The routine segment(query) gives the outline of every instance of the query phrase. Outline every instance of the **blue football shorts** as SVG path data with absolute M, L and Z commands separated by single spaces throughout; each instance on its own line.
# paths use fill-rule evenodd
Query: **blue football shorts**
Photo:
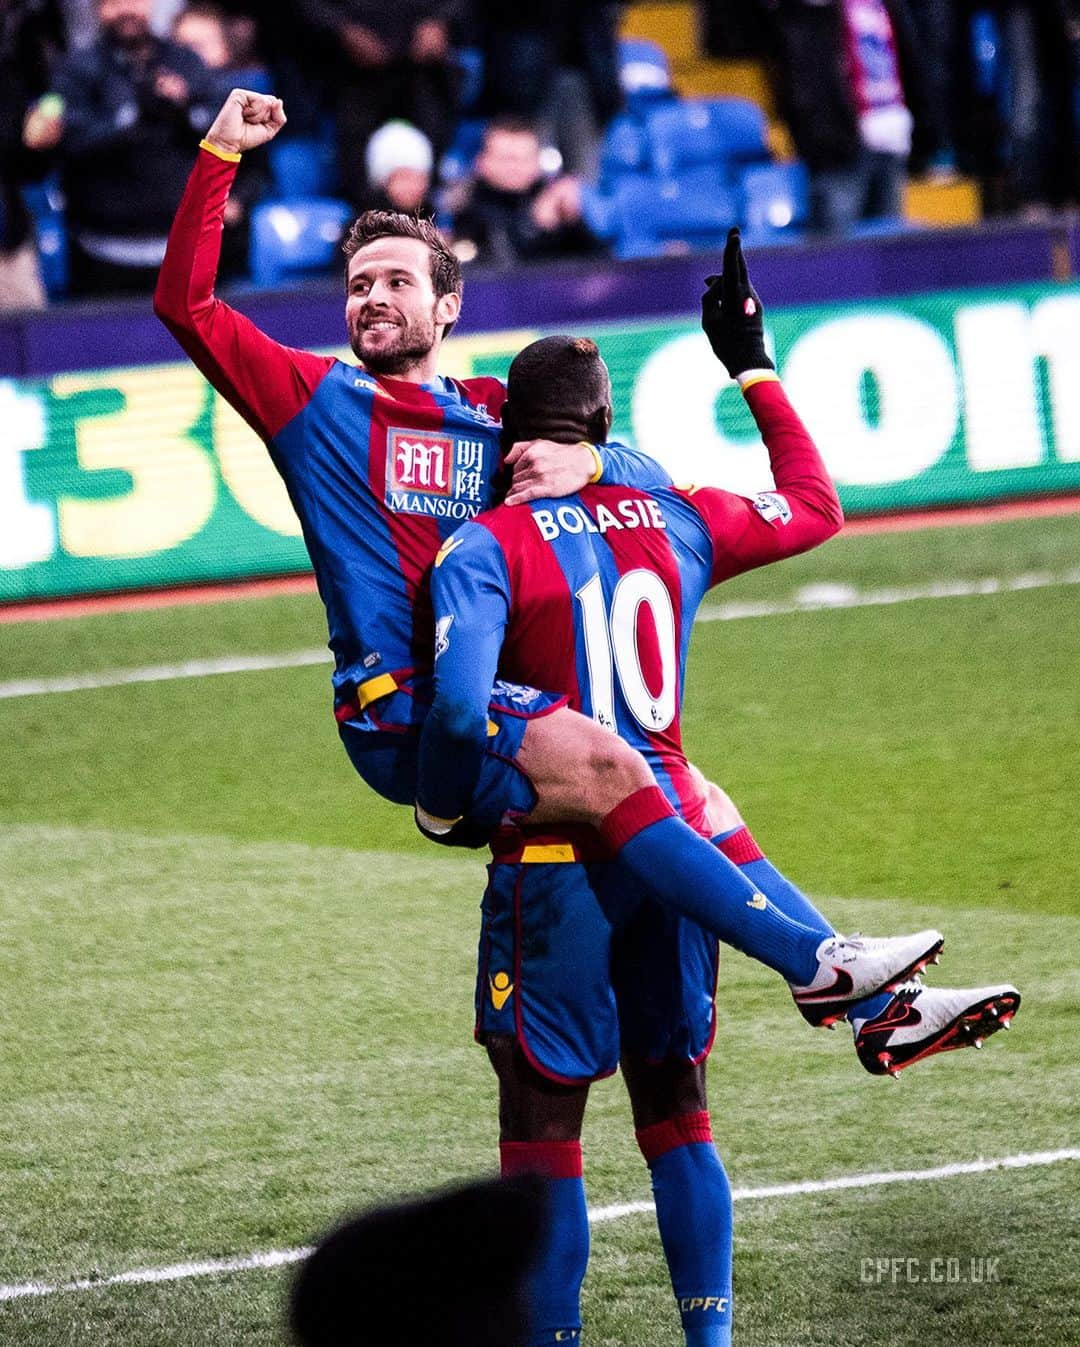
M 430 679 L 402 681 L 394 691 L 362 709 L 339 697 L 335 712 L 342 741 L 356 771 L 377 794 L 393 802 L 411 806 L 415 801 L 418 769 L 419 736 L 431 697 Z M 568 704 L 566 695 L 547 693 L 530 687 L 499 681 L 493 686 L 488 708 L 488 739 L 481 772 L 469 813 L 470 822 L 493 828 L 531 812 L 537 801 L 531 782 L 515 761 L 529 722 L 550 714 Z
M 614 1073 L 623 1052 L 657 1063 L 669 1059 L 698 1063 L 709 1053 L 715 1030 L 715 1000 L 719 955 L 717 940 L 701 927 L 645 897 L 616 862 L 581 864 L 570 844 L 525 845 L 520 859 L 498 859 L 488 867 L 488 884 L 483 898 L 476 992 L 476 1038 L 483 1043 L 489 1034 L 514 1035 L 532 1066 L 549 1079 L 579 1085 Z

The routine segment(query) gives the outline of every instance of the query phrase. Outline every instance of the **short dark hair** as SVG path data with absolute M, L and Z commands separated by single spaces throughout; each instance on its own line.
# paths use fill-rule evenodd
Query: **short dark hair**
M 382 210 L 370 210 L 363 213 L 355 220 L 342 244 L 342 249 L 349 262 L 360 249 L 381 238 L 411 238 L 423 243 L 429 248 L 431 277 L 436 298 L 452 293 L 462 295 L 464 287 L 460 262 L 451 249 L 447 241 L 431 220 L 418 215 Z
M 539 129 L 535 123 L 521 116 L 510 114 L 506 114 L 493 118 L 484 129 L 483 138 L 485 143 L 492 134 L 501 133 L 517 135 L 531 135 L 539 141 L 541 139 Z
M 584 418 L 610 402 L 610 379 L 596 343 L 586 336 L 554 335 L 537 340 L 527 346 L 513 359 L 508 374 L 508 398 L 517 408 L 533 417 L 539 412 Z

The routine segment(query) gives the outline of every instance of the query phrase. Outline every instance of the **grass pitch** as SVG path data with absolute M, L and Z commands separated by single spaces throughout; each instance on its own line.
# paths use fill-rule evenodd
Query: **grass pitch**
M 303 1244 L 346 1208 L 493 1168 L 495 1084 L 469 1033 L 480 862 L 426 849 L 407 817 L 363 790 L 335 741 L 325 671 L 304 668 L 0 701 L 0 986 L 0 1284 L 52 1282 Z M 1076 951 L 1080 944 L 1077 799 L 1080 794 L 1080 586 L 1021 592 L 700 624 L 691 663 L 684 736 L 697 762 L 732 792 L 765 848 L 842 927 L 882 932 L 938 923 L 949 935 L 940 984 L 1015 979 L 1026 998 L 1012 1035 L 915 1067 L 897 1083 L 866 1076 L 845 1035 L 810 1032 L 770 973 L 731 952 L 722 962 L 720 1030 L 710 1069 L 714 1135 L 737 1188 L 1078 1146 Z M 896 1186 L 739 1202 L 736 1209 L 736 1341 L 754 1346 L 1073 1343 L 1080 1166 L 1067 1163 Z M 0 1301 L 2 1343 L 131 1347 L 278 1343 L 285 1272 L 256 1272 Z M 230 654 L 296 650 L 324 639 L 317 601 L 295 597 L 0 628 L 0 681 Z M 1075 569 L 1080 552 L 1078 516 L 839 540 L 817 553 L 728 584 L 713 599 L 784 601 L 803 585 L 876 587 Z M 585 1300 L 587 1342 L 674 1345 L 680 1340 L 650 1215 L 597 1226 Z M 596 1086 L 585 1130 L 587 1184 L 594 1206 L 648 1197 L 619 1081 Z M 965 1280 L 942 1284 L 925 1279 L 933 1258 L 956 1259 Z M 905 1260 L 899 1279 L 874 1280 L 877 1260 Z

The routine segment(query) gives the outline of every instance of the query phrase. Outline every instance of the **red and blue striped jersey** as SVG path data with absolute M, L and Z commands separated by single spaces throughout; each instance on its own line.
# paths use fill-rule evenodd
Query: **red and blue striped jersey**
M 673 806 L 695 826 L 703 826 L 702 803 L 691 779 L 679 732 L 685 665 L 694 616 L 707 589 L 737 573 L 813 548 L 837 531 L 843 521 L 839 502 L 817 450 L 775 379 L 748 387 L 746 395 L 770 454 L 776 489 L 750 499 L 717 489 L 588 487 L 573 497 L 494 509 L 458 531 L 442 548 L 431 580 L 437 635 L 435 697 L 421 739 L 420 804 L 441 819 L 465 814 L 473 782 L 454 778 L 446 763 L 465 760 L 454 741 L 485 735 L 488 692 L 494 677 L 570 695 L 571 705 L 619 734 L 644 754 Z
M 237 165 L 202 149 L 175 218 L 155 297 L 156 311 L 203 374 L 266 442 L 299 518 L 327 616 L 336 688 L 342 691 L 382 673 L 402 675 L 431 670 L 432 626 L 428 579 L 434 555 L 446 535 L 493 504 L 492 482 L 499 462 L 499 416 L 506 392 L 494 378 L 440 379 L 428 386 L 371 374 L 358 366 L 279 344 L 214 295 L 224 209 Z M 605 476 L 647 482 L 667 479 L 654 462 L 615 445 L 600 447 Z

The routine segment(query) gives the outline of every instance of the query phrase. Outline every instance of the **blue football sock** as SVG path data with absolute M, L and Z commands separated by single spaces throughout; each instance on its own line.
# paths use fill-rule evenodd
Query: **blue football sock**
M 712 931 L 719 939 L 763 963 L 799 986 L 811 982 L 817 970 L 816 952 L 822 940 L 822 933 L 784 915 L 732 862 L 676 815 L 658 787 L 645 787 L 631 795 L 601 821 L 600 830 L 610 848 L 652 895 Z
M 638 1132 L 638 1140 L 650 1168 L 660 1235 L 688 1347 L 730 1347 L 732 1316 L 732 1237 L 733 1215 L 730 1186 L 725 1171 L 711 1140 L 708 1112 L 679 1116 Z
M 548 1176 L 548 1229 L 537 1260 L 524 1286 L 530 1323 L 528 1347 L 553 1347 L 557 1343 L 575 1343 L 581 1334 L 580 1293 L 589 1255 L 589 1232 L 585 1191 L 581 1170 L 581 1151 L 579 1142 L 500 1143 L 503 1176 L 527 1171 Z
M 820 933 L 821 939 L 835 934 L 835 929 L 806 896 L 775 868 L 761 852 L 746 826 L 742 824 L 737 828 L 717 835 L 711 840 L 783 914 Z
M 756 886 L 785 915 L 819 931 L 824 938 L 835 934 L 835 929 L 804 895 L 764 857 L 745 824 L 714 836 L 712 841 Z M 848 1010 L 847 1019 L 872 1018 L 883 1011 L 893 994 L 886 992 L 855 1003 Z
M 846 1018 L 851 1021 L 857 1018 L 862 1019 L 871 1019 L 881 1013 L 893 998 L 894 992 L 885 991 L 851 1004 L 846 1013 Z

